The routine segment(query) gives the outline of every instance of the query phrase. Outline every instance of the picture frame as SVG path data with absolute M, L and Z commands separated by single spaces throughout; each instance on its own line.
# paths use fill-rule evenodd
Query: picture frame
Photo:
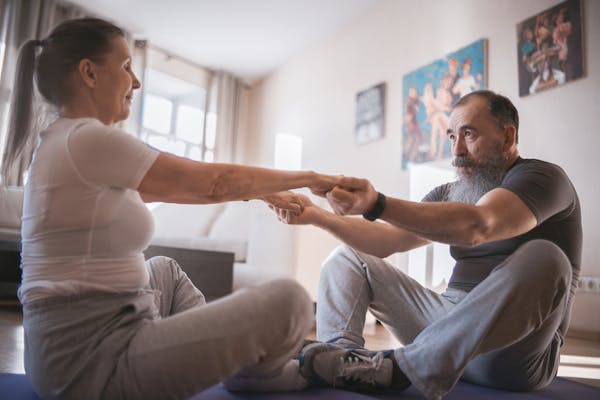
M 385 106 L 386 86 L 385 82 L 383 82 L 357 93 L 356 98 L 355 143 L 361 145 L 375 141 L 384 137 L 385 131 L 384 127 L 385 121 Z
M 402 168 L 406 169 L 410 164 L 429 162 L 449 158 L 451 154 L 450 144 L 446 139 L 446 133 L 450 110 L 459 98 L 473 91 L 487 88 L 487 39 L 481 39 L 472 43 L 403 76 L 403 137 Z
M 584 64 L 583 27 L 582 28 L 583 14 L 581 0 L 567 0 L 555 6 L 545 10 L 521 22 L 516 25 L 518 62 L 519 90 L 519 96 L 523 97 L 553 88 L 583 77 L 585 75 Z

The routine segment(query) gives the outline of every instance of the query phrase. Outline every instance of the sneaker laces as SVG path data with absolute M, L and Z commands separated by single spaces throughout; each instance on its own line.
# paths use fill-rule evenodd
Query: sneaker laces
M 370 357 L 355 353 L 353 353 L 344 360 L 344 357 L 340 357 L 341 367 L 337 378 L 347 382 L 359 382 L 374 386 L 378 384 L 376 379 L 378 375 L 380 366 L 385 358 L 383 352 L 377 352 L 374 356 Z

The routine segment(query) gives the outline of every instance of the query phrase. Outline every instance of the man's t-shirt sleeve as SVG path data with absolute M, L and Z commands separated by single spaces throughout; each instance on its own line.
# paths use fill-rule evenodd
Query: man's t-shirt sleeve
M 564 171 L 559 167 L 553 164 L 538 161 L 520 164 L 515 166 L 508 173 L 500 187 L 510 190 L 518 196 L 530 209 L 534 214 L 539 225 L 549 218 L 564 211 L 567 211 L 576 204 L 575 200 L 576 196 L 575 191 L 570 181 Z
M 447 183 L 436 187 L 429 192 L 420 202 L 438 202 L 447 201 L 449 187 L 452 183 Z

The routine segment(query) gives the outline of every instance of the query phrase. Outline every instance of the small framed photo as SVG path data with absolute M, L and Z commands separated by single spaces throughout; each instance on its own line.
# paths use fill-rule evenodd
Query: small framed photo
M 386 87 L 385 83 L 381 83 L 358 93 L 356 97 L 356 111 L 355 138 L 356 144 L 360 145 L 372 142 L 382 138 L 384 136 L 385 96 Z

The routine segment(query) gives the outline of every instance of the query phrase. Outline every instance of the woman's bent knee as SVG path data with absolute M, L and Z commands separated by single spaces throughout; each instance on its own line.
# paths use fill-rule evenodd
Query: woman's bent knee
M 268 303 L 267 308 L 271 314 L 273 319 L 277 319 L 284 321 L 291 319 L 300 324 L 310 327 L 312 323 L 314 312 L 313 304 L 306 290 L 299 284 L 295 281 L 290 279 L 280 279 L 264 284 L 256 289 L 262 292 L 265 297 L 265 301 Z

